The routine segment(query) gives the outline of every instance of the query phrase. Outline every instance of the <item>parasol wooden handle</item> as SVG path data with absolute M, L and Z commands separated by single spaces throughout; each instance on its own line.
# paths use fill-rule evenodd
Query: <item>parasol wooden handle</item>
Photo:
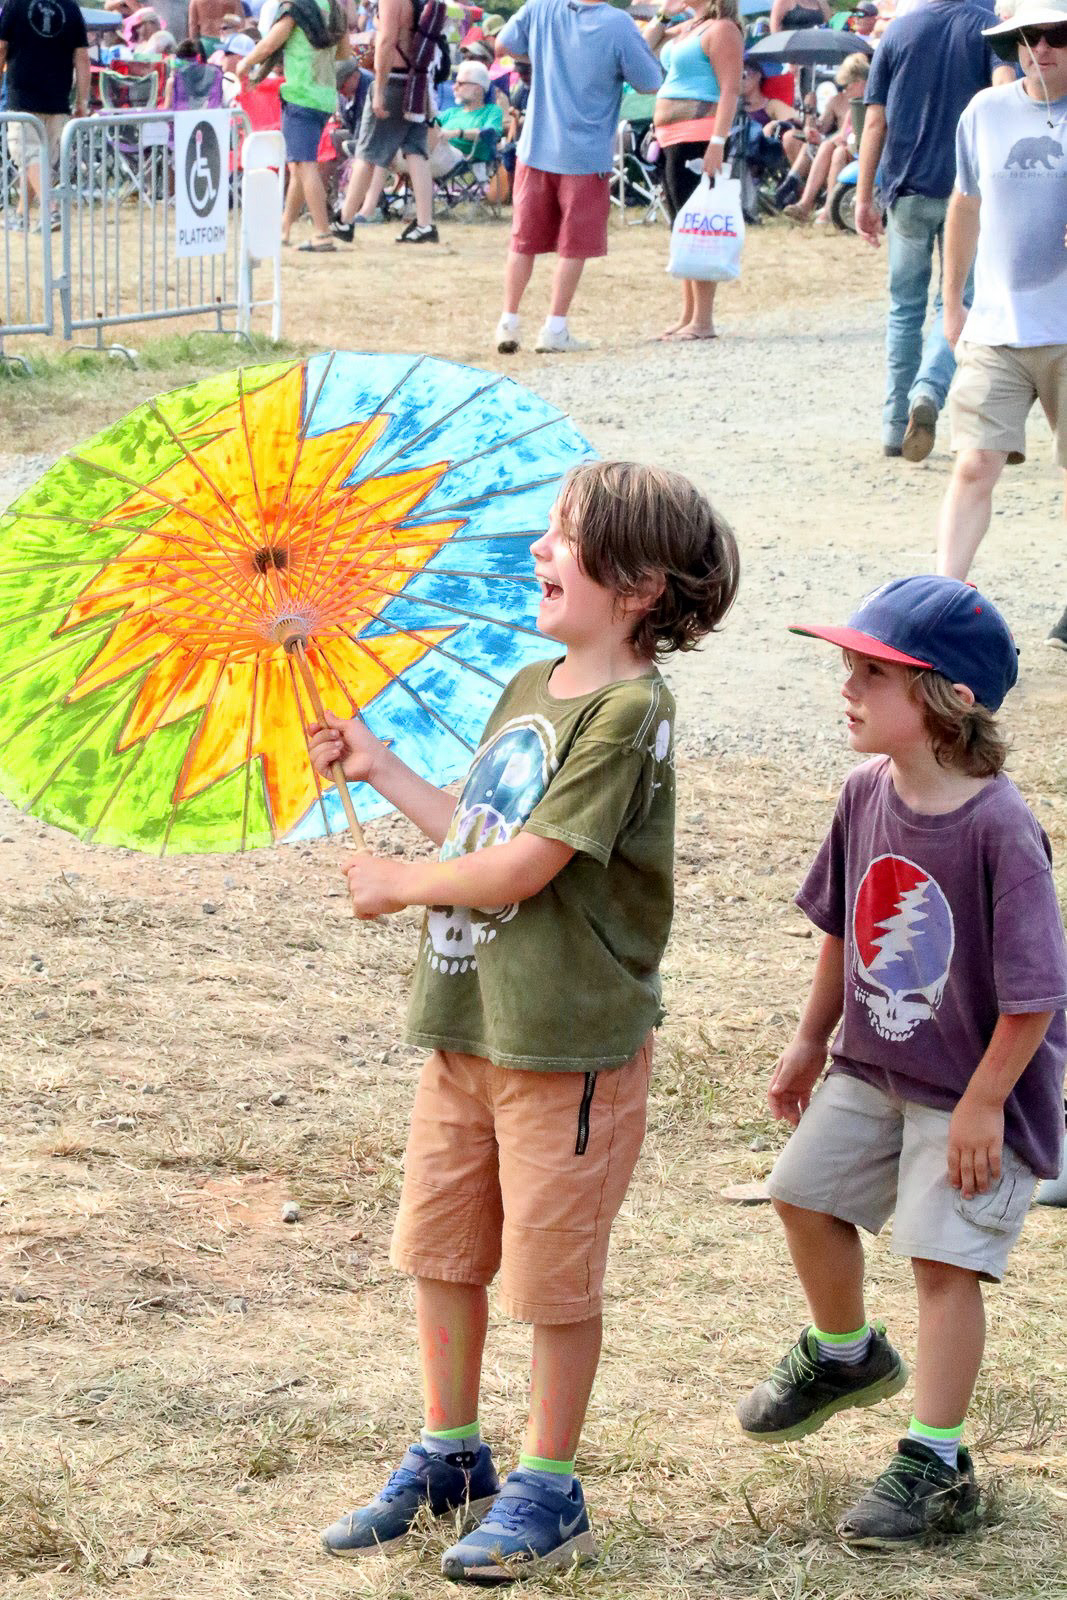
M 331 763 L 330 773 L 339 793 L 351 835 L 357 852 L 364 853 L 367 849 L 363 832 L 351 796 L 341 761 Z M 327 726 L 327 715 L 307 659 L 303 639 L 297 636 L 289 647 L 289 653 L 296 661 L 318 722 L 323 726 Z

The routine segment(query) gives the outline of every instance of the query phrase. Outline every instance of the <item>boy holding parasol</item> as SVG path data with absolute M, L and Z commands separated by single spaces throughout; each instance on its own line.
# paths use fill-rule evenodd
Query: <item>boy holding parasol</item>
M 511 680 L 492 714 L 458 801 L 412 772 L 356 719 L 312 728 L 312 760 L 323 775 L 340 758 L 346 777 L 371 783 L 441 848 L 439 860 L 406 862 L 360 854 L 346 869 L 355 912 L 364 918 L 422 904 L 427 910 L 411 1001 L 408 1038 L 431 1049 L 416 1096 L 391 1263 L 414 1276 L 426 1428 L 378 1495 L 325 1531 L 326 1549 L 344 1557 L 384 1547 L 405 1536 L 422 1504 L 436 1515 L 467 1506 L 488 1516 L 442 1558 L 445 1576 L 473 1582 L 501 1580 L 519 1563 L 559 1568 L 595 1551 L 574 1457 L 600 1354 L 602 1288 L 610 1229 L 628 1187 L 643 1137 L 653 1029 L 662 1017 L 658 971 L 673 905 L 673 700 L 654 664 L 659 657 L 693 647 L 723 619 L 736 593 L 739 561 L 733 536 L 698 490 L 678 474 L 624 463 L 588 463 L 569 473 L 544 535 L 531 546 L 541 590 L 538 625 L 566 654 L 524 668 Z M 500 1268 L 502 1308 L 535 1328 L 529 1417 L 520 1464 L 501 1487 L 477 1420 L 488 1284 Z

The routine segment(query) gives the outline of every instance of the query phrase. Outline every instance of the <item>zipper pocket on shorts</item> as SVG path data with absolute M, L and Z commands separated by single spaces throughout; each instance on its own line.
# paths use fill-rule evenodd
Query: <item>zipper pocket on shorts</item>
M 598 1074 L 594 1072 L 586 1072 L 585 1077 L 585 1085 L 579 1109 L 575 1150 L 575 1155 L 580 1156 L 586 1153 L 589 1135 L 589 1115 Z

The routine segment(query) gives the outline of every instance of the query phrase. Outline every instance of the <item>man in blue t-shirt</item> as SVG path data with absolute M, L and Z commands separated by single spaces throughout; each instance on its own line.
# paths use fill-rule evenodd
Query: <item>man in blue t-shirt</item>
M 992 7 L 981 0 L 934 0 L 892 21 L 874 57 L 868 82 L 856 202 L 857 229 L 873 246 L 880 244 L 883 205 L 888 215 L 890 309 L 887 328 L 887 384 L 883 420 L 884 454 L 917 462 L 927 458 L 933 446 L 936 424 L 954 372 L 954 358 L 942 328 L 940 270 L 935 300 L 935 318 L 924 344 L 923 335 L 935 247 L 941 254 L 946 211 L 955 178 L 955 138 L 958 121 L 971 97 L 994 82 L 1011 80 L 1012 68 L 999 67 L 982 30 L 996 23 Z M 872 199 L 877 173 L 881 205 Z
M 606 254 L 613 148 L 624 82 L 643 93 L 654 93 L 662 81 L 662 70 L 630 16 L 603 0 L 528 0 L 497 35 L 496 54 L 530 62 L 532 72 L 529 104 L 518 148 L 513 197 L 513 226 L 505 276 L 504 307 L 494 336 L 497 352 L 510 354 L 519 348 L 519 307 L 539 253 L 557 254 L 549 315 L 534 346 L 540 352 L 565 352 L 587 348 L 570 334 L 566 318 L 586 260 Z

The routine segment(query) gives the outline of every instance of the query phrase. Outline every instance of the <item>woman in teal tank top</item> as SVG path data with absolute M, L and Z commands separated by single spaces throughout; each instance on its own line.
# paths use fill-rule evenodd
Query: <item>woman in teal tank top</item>
M 672 22 L 676 14 L 687 8 L 688 0 L 664 0 L 662 12 L 643 29 L 647 43 L 660 55 L 666 76 L 657 95 L 654 116 L 655 133 L 664 155 L 664 185 L 671 222 L 693 193 L 702 173 L 714 179 L 723 166 L 726 140 L 735 116 L 741 84 L 743 41 L 736 0 L 697 0 L 695 16 L 677 26 Z M 682 279 L 682 309 L 678 320 L 660 338 L 687 341 L 714 338 L 713 312 L 716 284 L 707 281 Z

